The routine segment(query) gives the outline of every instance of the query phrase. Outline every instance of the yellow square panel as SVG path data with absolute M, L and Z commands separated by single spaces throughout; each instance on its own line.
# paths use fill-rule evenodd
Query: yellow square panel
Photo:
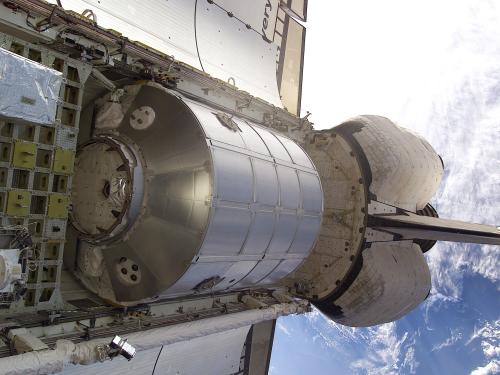
M 34 168 L 36 160 L 35 155 L 36 157 L 36 146 L 34 143 L 30 143 L 18 141 L 16 141 L 14 145 L 14 149 L 13 158 L 12 162 L 13 166 L 25 168 Z
M 31 199 L 31 193 L 26 191 L 13 190 L 8 192 L 8 196 L 6 214 L 12 216 L 26 216 L 29 214 Z
M 74 156 L 74 152 L 70 150 L 58 149 L 55 152 L 53 168 L 53 171 L 57 173 L 68 174 L 73 174 Z
M 48 211 L 47 216 L 50 218 L 58 218 L 63 219 L 67 218 L 68 213 L 69 197 L 61 194 L 51 194 L 49 197 L 48 207 Z

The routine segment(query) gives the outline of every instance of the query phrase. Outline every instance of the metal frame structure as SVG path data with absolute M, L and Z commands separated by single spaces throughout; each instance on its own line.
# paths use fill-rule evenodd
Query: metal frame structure
M 27 290 L 23 300 L 10 305 L 11 311 L 31 307 L 35 309 L 62 306 L 60 295 L 60 281 L 72 179 L 74 155 L 76 148 L 82 100 L 85 82 L 92 68 L 87 64 L 51 50 L 41 45 L 28 42 L 0 32 L 0 46 L 24 57 L 62 72 L 64 79 L 61 88 L 55 123 L 46 125 L 40 125 L 13 119 L 0 121 L 2 127 L 0 138 L 3 156 L 0 165 L 3 178 L 0 189 L 0 213 L 3 227 L 24 226 L 28 228 L 34 243 L 34 254 L 30 263 L 26 282 Z M 26 158 L 30 159 L 28 163 L 21 163 Z

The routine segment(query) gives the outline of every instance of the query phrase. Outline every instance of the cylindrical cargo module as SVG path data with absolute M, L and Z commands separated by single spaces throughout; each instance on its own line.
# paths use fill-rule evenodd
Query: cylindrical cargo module
M 190 100 L 157 85 L 149 83 L 127 87 L 120 103 L 108 103 L 97 117 L 97 136 L 81 147 L 77 154 L 75 179 L 80 179 L 73 193 L 73 221 L 81 236 L 77 275 L 89 288 L 107 300 L 126 303 L 150 298 L 175 296 L 273 284 L 297 268 L 309 254 L 320 230 L 323 207 L 323 198 L 320 180 L 313 163 L 301 147 L 287 137 L 262 126 Z

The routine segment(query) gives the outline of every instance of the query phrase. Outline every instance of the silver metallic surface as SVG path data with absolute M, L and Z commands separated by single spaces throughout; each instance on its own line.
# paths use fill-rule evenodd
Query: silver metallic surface
M 0 47 L 0 116 L 17 119 L 42 124 L 53 124 L 55 120 L 59 92 L 63 78 L 61 73 L 55 70 L 42 65 L 4 49 Z
M 212 278 L 219 278 L 211 290 L 275 283 L 292 271 L 307 257 L 320 229 L 322 212 L 322 192 L 319 178 L 309 158 L 301 148 L 288 138 L 240 118 L 228 116 L 225 121 L 218 110 L 173 95 L 165 89 L 149 84 L 141 88 L 127 109 L 121 124 L 117 129 L 122 139 L 130 139 L 141 152 L 147 167 L 146 192 L 141 218 L 134 223 L 134 228 L 121 242 L 113 242 L 102 251 L 116 301 L 135 301 L 160 295 L 165 296 L 189 294 L 201 284 Z M 130 117 L 136 109 L 147 106 L 155 111 L 155 120 L 144 130 L 130 126 Z M 124 282 L 123 276 L 137 274 L 127 271 L 120 274 L 121 268 L 116 266 L 130 260 L 140 272 L 141 282 Z

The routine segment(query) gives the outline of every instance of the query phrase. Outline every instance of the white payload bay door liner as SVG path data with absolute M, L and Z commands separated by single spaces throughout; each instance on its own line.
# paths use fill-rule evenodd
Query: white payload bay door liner
M 61 374 L 66 375 L 93 375 L 97 374 L 118 375 L 132 374 L 137 375 L 201 375 L 228 375 L 238 373 L 242 351 L 250 326 L 246 326 L 173 344 L 138 352 L 130 362 L 121 356 L 110 361 L 89 365 L 68 366 Z
M 250 326 L 247 326 L 207 336 L 188 341 L 184 341 L 164 347 L 162 352 L 158 360 L 154 375 L 175 375 L 179 374 L 186 375 L 227 375 L 239 373 L 241 355 L 243 348 Z
M 89 9 L 95 14 L 97 23 L 102 28 L 115 30 L 131 40 L 140 42 L 163 53 L 174 56 L 178 60 L 201 70 L 197 53 L 193 18 L 195 10 L 195 0 L 149 0 L 145 1 L 127 0 L 62 0 L 64 10 L 71 10 L 80 14 L 85 10 Z M 49 3 L 57 4 L 57 0 L 48 0 Z
M 241 22 L 233 17 L 229 17 L 227 12 L 215 5 L 211 5 L 203 1 L 198 1 L 197 7 L 196 26 L 199 56 L 204 69 L 208 73 L 213 76 L 227 81 L 230 77 L 233 78 L 237 87 L 274 105 L 282 107 L 276 76 L 277 45 L 266 41 L 262 36 L 253 29 L 249 29 Z
M 236 1 L 229 7 L 229 1 L 220 1 L 220 5 L 204 1 L 188 0 L 150 0 L 146 1 L 124 0 L 64 0 L 62 6 L 66 9 L 81 13 L 87 9 L 92 10 L 100 27 L 114 30 L 133 41 L 137 41 L 205 72 L 218 79 L 235 84 L 238 88 L 277 106 L 282 107 L 276 77 L 277 45 L 266 41 L 261 34 L 264 22 L 269 30 L 268 37 L 273 35 L 276 20 L 277 0 L 271 1 L 271 11 L 267 0 L 249 1 Z M 57 0 L 49 0 L 50 3 L 56 4 Z M 230 7 L 230 11 L 221 8 Z M 248 30 L 246 23 L 252 27 Z M 254 11 L 247 13 L 249 9 Z
M 279 4 L 279 0 L 215 0 L 214 2 L 226 11 L 231 13 L 246 24 L 250 25 L 254 30 L 258 32 L 268 40 L 272 41 L 274 37 L 274 33 Z

